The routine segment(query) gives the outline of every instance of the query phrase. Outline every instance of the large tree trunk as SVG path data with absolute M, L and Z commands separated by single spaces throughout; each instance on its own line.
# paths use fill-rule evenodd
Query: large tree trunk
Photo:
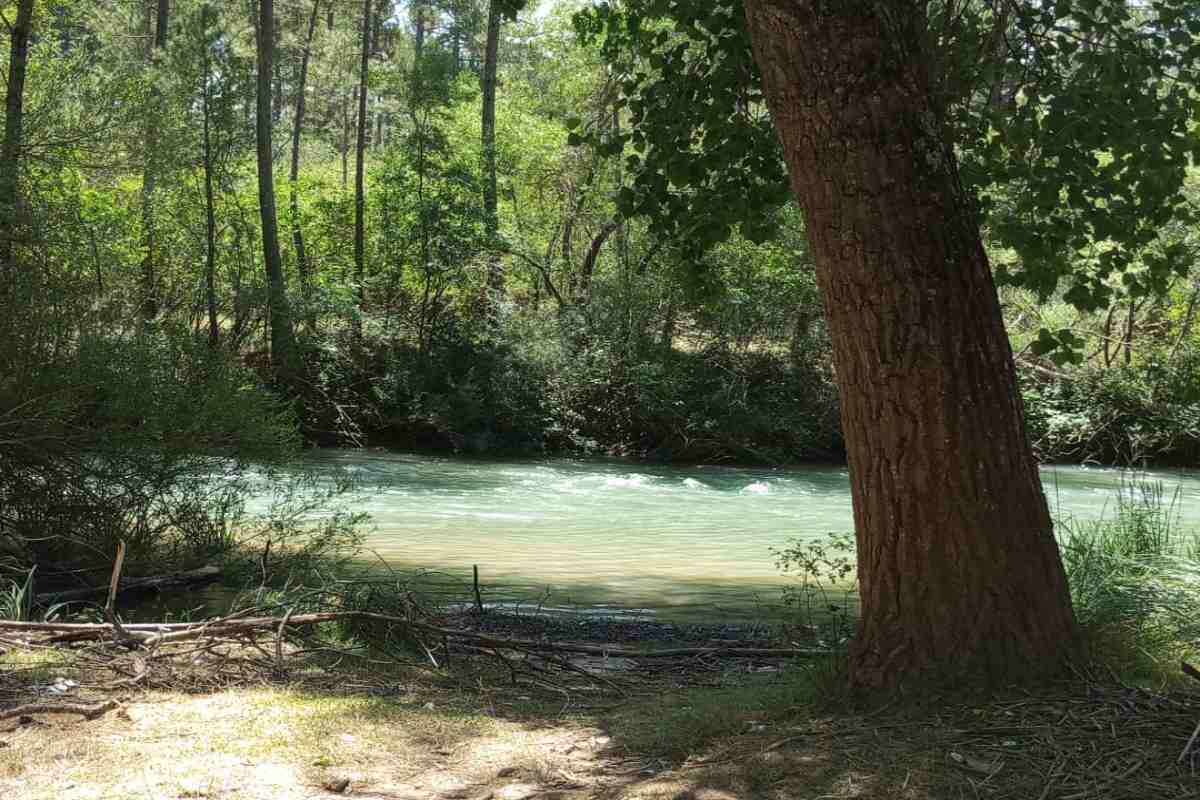
M 35 0 L 20 0 L 15 18 L 10 30 L 9 68 L 7 78 L 5 127 L 3 143 L 0 147 L 0 273 L 13 269 L 13 247 L 20 216 L 20 160 L 22 145 L 24 86 L 28 60 L 28 50 Z
M 301 141 L 306 107 L 307 77 L 313 39 L 319 15 L 320 0 L 313 0 L 297 82 L 289 177 L 289 190 L 292 236 L 296 257 L 304 308 L 307 314 L 309 328 L 315 327 L 315 316 L 311 311 L 311 281 L 300 216 L 298 189 Z
M 143 316 L 147 321 L 157 317 L 159 304 L 157 295 L 155 202 L 156 184 L 159 161 L 157 132 L 162 99 L 155 80 L 150 92 L 150 110 L 146 120 L 144 143 L 145 150 L 143 168 L 142 205 L 144 249 L 141 271 L 141 307 Z M 149 37 L 153 26 L 153 43 L 147 50 L 147 58 L 152 70 L 161 53 L 166 49 L 169 18 L 169 0 L 157 0 L 155 20 L 151 21 L 150 6 L 146 7 L 145 35 Z
M 258 186 L 264 260 L 268 284 L 268 305 L 270 314 L 271 364 L 276 383 L 283 388 L 291 388 L 295 377 L 295 346 L 290 307 L 288 302 L 280 252 L 273 171 L 272 128 L 272 84 L 275 34 L 273 0 L 259 0 L 259 15 L 256 30 L 257 62 L 256 142 Z
M 850 471 L 858 551 L 862 619 L 851 653 L 850 682 L 864 688 L 997 683 L 1052 675 L 1081 654 L 1081 642 L 1037 469 L 1028 443 L 1011 354 L 995 288 L 970 201 L 961 187 L 952 148 L 943 139 L 939 110 L 932 99 L 925 4 L 918 1 L 746 0 L 747 19 L 768 102 L 784 148 L 794 191 L 803 209 L 830 325 Z
M 505 293 L 505 277 L 497 243 L 499 225 L 495 127 L 496 95 L 500 29 L 502 19 L 500 5 L 496 0 L 492 0 L 489 6 L 484 62 L 482 73 L 482 144 L 484 164 L 484 207 L 486 232 L 491 250 L 487 271 L 487 284 L 489 292 L 489 306 L 494 309 Z
M 362 35 L 358 95 L 357 130 L 355 175 L 355 217 L 354 248 L 356 293 L 359 313 L 357 325 L 361 336 L 362 315 L 365 306 L 365 152 L 369 122 L 367 118 L 367 100 L 373 11 L 374 5 L 373 0 L 363 0 Z
M 211 141 L 211 81 L 210 44 L 208 37 L 209 26 L 213 23 L 214 9 L 206 2 L 202 9 L 201 35 L 203 80 L 202 92 L 203 130 L 203 167 L 205 187 L 206 234 L 206 266 L 205 270 L 206 300 L 209 327 L 208 342 L 210 349 L 217 349 L 220 341 L 220 331 L 217 310 L 215 281 L 216 247 L 216 226 L 212 146 Z

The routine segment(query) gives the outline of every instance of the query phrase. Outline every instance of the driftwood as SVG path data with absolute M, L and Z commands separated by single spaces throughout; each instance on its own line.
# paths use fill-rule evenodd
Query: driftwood
M 93 720 L 118 707 L 118 703 L 114 699 L 93 705 L 71 704 L 26 704 L 11 709 L 0 711 L 0 720 L 27 717 L 37 714 L 79 715 L 89 720 Z
M 208 565 L 192 570 L 180 571 L 153 576 L 126 578 L 120 579 L 114 593 L 110 584 L 53 592 L 37 595 L 36 600 L 39 604 L 46 605 L 54 603 L 84 600 L 123 593 L 153 591 L 198 585 L 215 581 L 221 576 L 221 570 L 218 566 Z
M 832 655 L 832 651 L 819 649 L 718 646 L 681 647 L 665 649 L 636 648 L 603 644 L 561 643 L 491 636 L 463 629 L 448 628 L 403 617 L 360 611 L 338 611 L 287 615 L 283 617 L 256 617 L 215 619 L 204 623 L 130 624 L 122 626 L 125 634 L 149 646 L 208 637 L 231 636 L 258 633 L 278 634 L 284 627 L 296 628 L 349 619 L 357 619 L 389 623 L 446 640 L 456 640 L 484 647 L 631 658 L 664 658 L 698 656 L 749 657 L 796 657 L 811 658 Z M 104 640 L 113 638 L 117 631 L 108 623 L 37 623 L 0 620 L 0 629 L 28 633 L 55 634 L 50 641 L 67 641 Z

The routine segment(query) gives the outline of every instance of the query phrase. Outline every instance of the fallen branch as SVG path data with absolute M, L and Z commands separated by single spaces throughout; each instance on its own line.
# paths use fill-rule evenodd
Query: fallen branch
M 35 598 L 38 603 L 44 605 L 55 603 L 86 600 L 109 593 L 113 595 L 121 593 L 155 591 L 212 582 L 220 577 L 221 569 L 214 565 L 207 565 L 192 570 L 180 571 L 153 576 L 120 579 L 114 592 L 111 585 L 107 585 L 40 594 Z
M 490 636 L 463 629 L 446 628 L 402 617 L 362 611 L 338 611 L 290 615 L 286 619 L 287 627 L 295 628 L 348 619 L 370 620 L 394 624 L 437 635 L 443 639 L 465 641 L 488 647 L 632 658 L 668 658 L 686 656 L 764 657 L 815 658 L 834 655 L 835 651 L 820 649 L 705 646 L 659 649 L 644 649 L 603 644 L 559 643 Z M 255 632 L 277 632 L 285 618 L 275 617 L 248 617 L 237 619 L 218 619 L 203 623 L 180 623 L 165 625 L 142 624 L 124 626 L 127 633 L 141 639 L 149 646 L 206 637 Z M 112 626 L 102 623 L 90 624 L 13 622 L 0 620 L 0 630 L 15 630 L 30 633 L 52 633 L 71 634 L 71 640 L 104 639 L 112 637 Z
M 91 721 L 118 707 L 118 703 L 114 700 L 109 700 L 95 705 L 69 704 L 27 704 L 0 712 L 0 720 L 25 717 L 37 714 L 55 714 L 78 715 Z

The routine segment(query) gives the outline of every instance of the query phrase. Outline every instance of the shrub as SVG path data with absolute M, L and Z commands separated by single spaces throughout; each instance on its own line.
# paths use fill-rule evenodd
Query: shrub
M 1200 457 L 1200 354 L 1186 355 L 1172 363 L 1158 360 L 1106 368 L 1085 367 L 1070 375 L 1068 379 L 1050 379 L 1027 373 L 1021 378 L 1031 438 L 1039 459 L 1136 465 L 1149 461 L 1193 463 Z
M 841 650 L 853 633 L 857 616 L 856 547 L 853 535 L 828 533 L 825 537 L 811 540 L 796 539 L 783 549 L 773 551 L 779 571 L 797 578 L 797 585 L 784 587 L 783 592 L 784 605 L 794 612 L 796 622 L 812 635 L 819 645 Z
M 271 396 L 248 371 L 229 356 L 209 351 L 180 330 L 127 336 L 86 332 L 49 359 L 12 346 L 0 354 L 14 379 L 0 384 L 0 553 L 7 559 L 0 567 L 23 572 L 36 563 L 44 583 L 109 569 L 118 538 L 126 541 L 128 570 L 182 566 L 226 549 L 232 541 L 232 528 L 248 489 L 248 464 L 279 465 L 297 453 L 298 439 L 291 409 Z

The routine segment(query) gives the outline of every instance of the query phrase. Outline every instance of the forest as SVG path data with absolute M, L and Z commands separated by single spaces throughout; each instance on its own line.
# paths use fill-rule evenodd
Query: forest
M 116 796 L 304 797 L 301 782 L 365 796 L 479 797 L 951 797 L 967 790 L 990 797 L 1195 797 L 1182 772 L 1200 757 L 1195 661 L 1200 640 L 1200 533 L 1181 522 L 1196 494 L 1130 478 L 1140 470 L 1190 480 L 1200 458 L 1200 8 L 1188 0 L 713 0 L 0 0 L 0 62 L 6 99 L 0 170 L 0 746 L 17 741 L 49 686 L 92 699 L 67 726 L 123 725 L 133 704 L 113 687 L 164 697 L 208 692 L 233 727 L 239 702 L 294 719 L 306 777 L 273 795 L 256 772 L 242 788 L 101 781 Z M 477 574 L 448 601 L 407 572 L 418 556 L 379 554 L 363 462 L 333 471 L 320 453 L 400 453 L 431 474 L 457 463 L 486 483 L 502 464 L 624 466 L 603 488 L 689 475 L 805 475 L 787 471 L 836 468 L 851 504 L 840 535 L 777 525 L 786 623 L 769 625 L 579 622 L 486 609 Z M 429 752 L 478 745 L 586 750 L 591 774 L 612 777 L 611 738 L 642 768 L 642 777 L 601 791 L 601 777 L 571 782 L 569 765 L 507 767 L 524 782 L 457 774 L 404 788 L 361 763 L 360 745 L 318 754 L 330 731 L 387 742 L 391 726 L 414 727 L 404 758 L 430 771 Z M 1039 466 L 1123 471 L 1109 520 L 1081 520 L 1053 511 Z M 1107 752 L 1101 772 L 1083 765 L 1060 707 L 1141 737 L 1158 715 L 1176 727 L 1136 753 Z M 905 705 L 936 689 L 943 734 L 870 757 L 871 702 L 901 703 L 897 727 L 930 712 Z M 830 694 L 856 711 L 819 724 L 820 755 L 796 749 L 783 706 L 813 716 Z M 557 727 L 546 695 L 591 707 L 610 691 L 640 700 Z M 1018 708 L 1002 693 L 967 712 L 954 698 L 1053 680 L 1055 694 Z M 961 735 L 972 713 L 1019 738 L 1022 755 Z M 0 768 L 0 789 L 36 771 L 23 743 Z M 76 797 L 52 780 L 13 797 Z M 254 734 L 267 759 L 289 763 L 285 746 Z M 722 747 L 759 765 L 728 775 Z M 856 795 L 850 775 L 867 759 L 870 788 Z M 518 743 L 517 722 L 533 724 L 543 744 Z M 755 476 L 737 496 L 779 490 Z M 167 602 L 121 605 L 150 588 Z M 395 708 L 378 700 L 392 684 L 405 699 Z M 221 588 L 196 595 L 196 576 Z

